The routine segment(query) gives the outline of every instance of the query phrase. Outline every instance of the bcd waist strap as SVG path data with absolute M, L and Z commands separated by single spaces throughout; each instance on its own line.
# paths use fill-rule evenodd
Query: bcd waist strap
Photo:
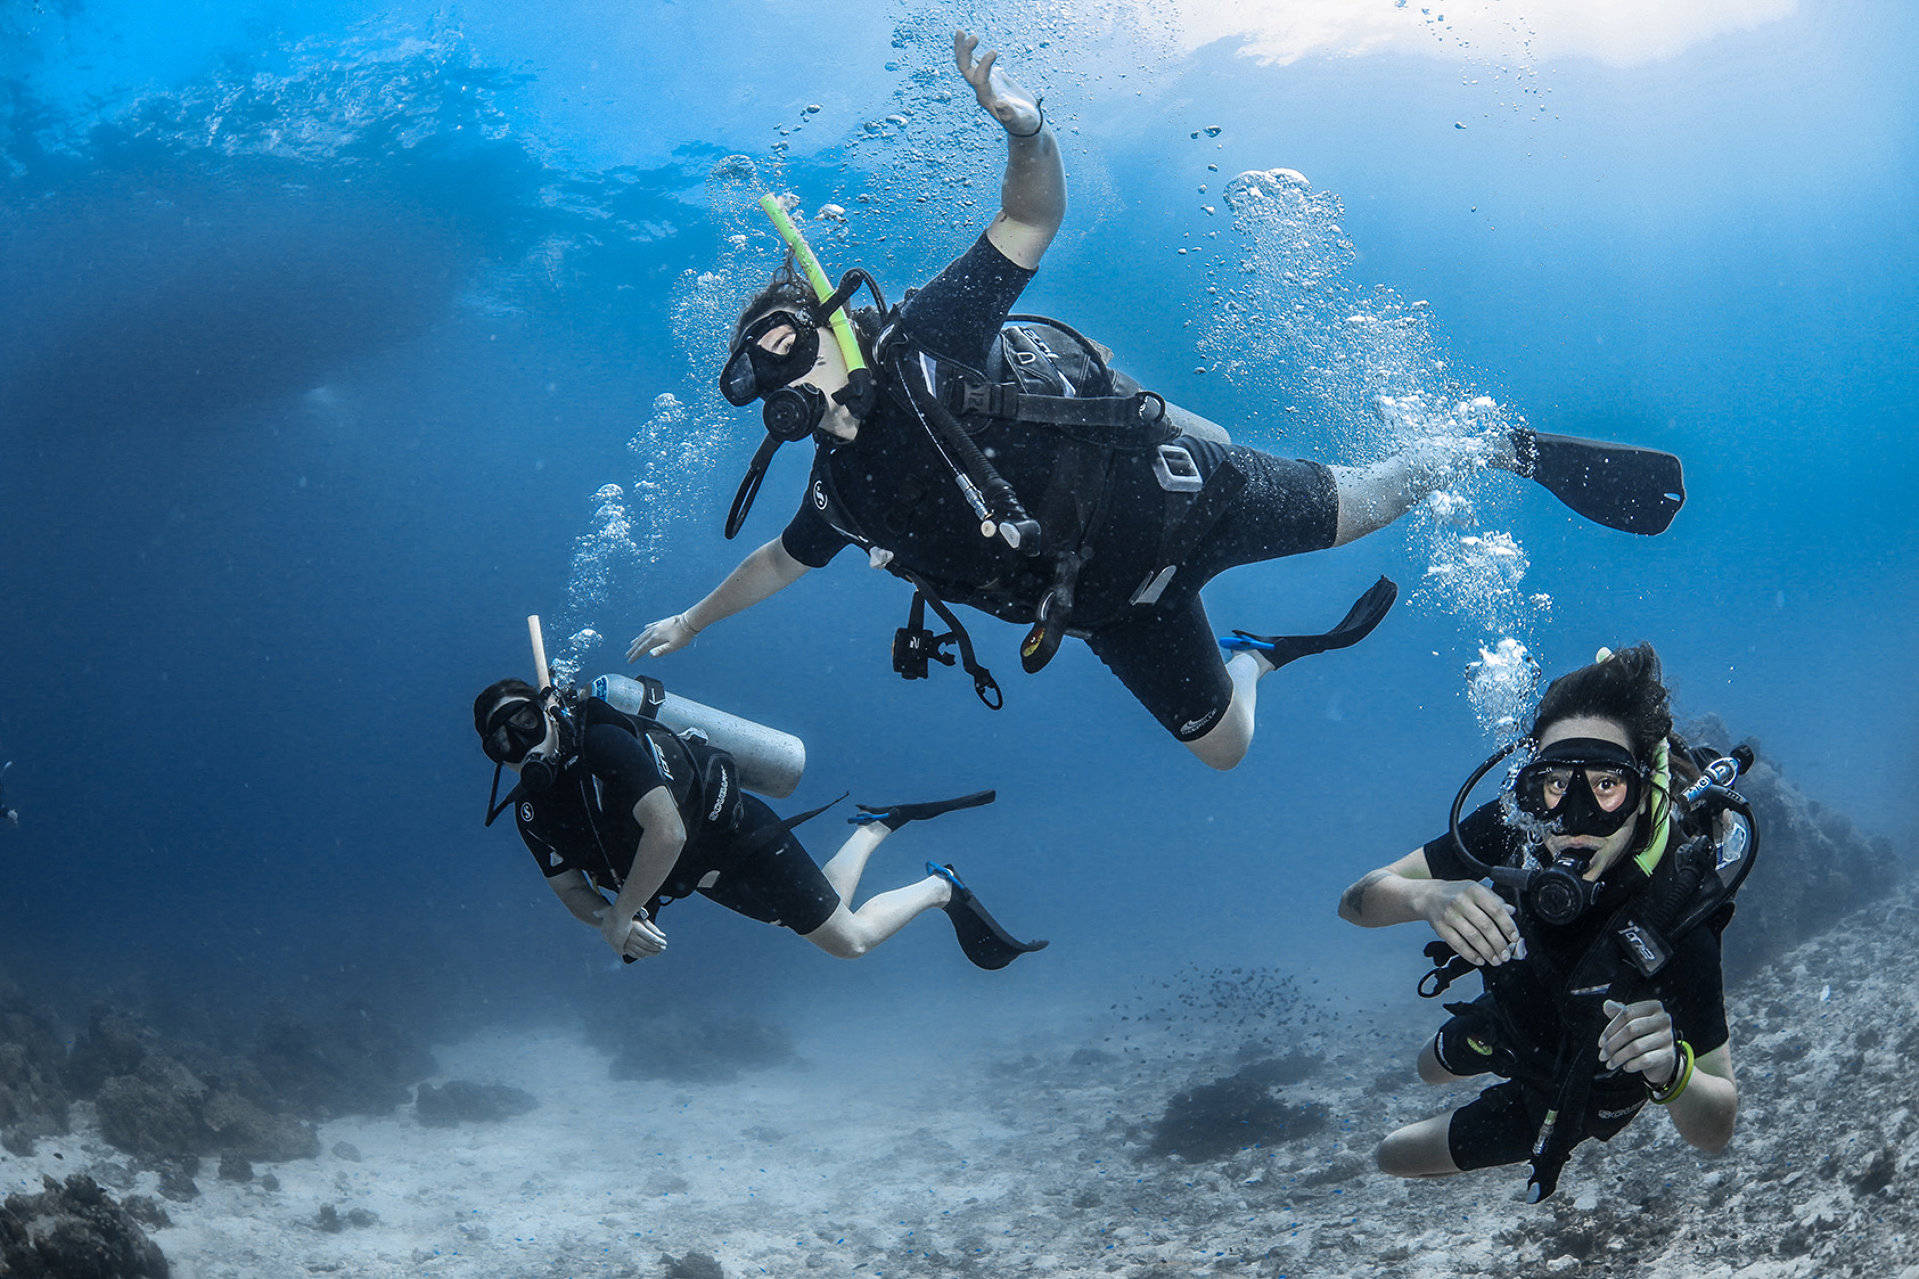
M 1091 441 L 1111 447 L 1151 447 L 1171 440 L 1178 432 L 1166 418 L 1166 402 L 1158 393 L 1143 390 L 1134 394 L 1081 397 L 1027 393 L 1015 384 L 991 382 L 949 363 L 954 373 L 942 378 L 941 400 L 958 417 L 995 419 L 1064 428 Z

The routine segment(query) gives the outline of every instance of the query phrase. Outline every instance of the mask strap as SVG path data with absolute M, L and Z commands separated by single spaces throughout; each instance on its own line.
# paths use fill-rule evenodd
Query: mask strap
M 504 762 L 497 762 L 488 802 L 488 810 L 484 825 L 489 828 L 501 813 L 514 802 L 518 789 L 517 784 L 505 798 L 495 802 L 498 797 L 498 786 L 505 766 Z

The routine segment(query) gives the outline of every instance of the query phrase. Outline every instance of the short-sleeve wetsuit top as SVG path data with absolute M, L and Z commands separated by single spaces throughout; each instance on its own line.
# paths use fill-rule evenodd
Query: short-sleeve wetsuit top
M 1204 479 L 1229 460 L 1245 474 L 1249 483 L 1183 564 L 1156 606 L 1132 608 L 1126 602 L 1156 569 L 1168 502 L 1153 473 L 1151 452 L 1122 456 L 1113 471 L 1105 512 L 1092 536 L 1095 551 L 1078 581 L 1075 616 L 1107 619 L 1092 627 L 1088 644 L 1168 730 L 1185 742 L 1209 732 L 1231 701 L 1232 691 L 1199 596 L 1200 586 L 1228 567 L 1331 546 L 1337 528 L 1338 494 L 1330 473 L 1316 462 L 1282 459 L 1253 449 L 1180 436 Z M 1050 568 L 980 534 L 980 522 L 960 493 L 948 464 L 913 414 L 884 394 L 854 440 L 819 445 L 801 506 L 780 536 L 785 552 L 807 567 L 822 567 L 849 544 L 881 547 L 954 601 L 1026 623 L 1050 579 Z M 1011 262 L 983 234 L 968 251 L 903 303 L 899 323 L 909 345 L 977 369 L 984 367 L 1001 326 L 1034 273 Z M 1057 465 L 1058 447 L 1044 430 L 1032 430 L 1032 447 L 1002 448 L 991 460 L 1031 510 Z
M 552 788 L 532 795 L 522 792 L 514 806 L 518 830 L 546 877 L 579 870 L 605 892 L 617 894 L 630 870 L 644 829 L 633 813 L 638 800 L 660 786 L 668 787 L 689 836 L 664 884 L 648 905 L 654 915 L 668 902 L 697 892 L 740 914 L 807 934 L 827 921 L 841 900 L 800 843 L 763 802 L 751 795 L 741 795 L 742 815 L 737 829 L 715 832 L 703 826 L 699 787 L 686 758 L 663 749 L 651 734 L 636 734 L 615 722 L 588 722 L 580 756 L 561 771 Z

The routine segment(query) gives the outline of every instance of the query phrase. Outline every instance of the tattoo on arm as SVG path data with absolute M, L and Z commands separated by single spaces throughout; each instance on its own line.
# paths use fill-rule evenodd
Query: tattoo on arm
M 1363 917 L 1363 899 L 1372 886 L 1390 877 L 1391 871 L 1380 869 L 1369 873 L 1351 886 L 1342 897 L 1341 905 L 1350 916 L 1356 919 Z

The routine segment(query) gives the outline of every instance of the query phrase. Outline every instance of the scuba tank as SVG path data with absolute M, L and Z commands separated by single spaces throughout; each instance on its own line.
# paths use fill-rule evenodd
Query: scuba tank
M 626 714 L 653 721 L 679 735 L 691 731 L 703 736 L 709 745 L 730 754 L 738 764 L 740 785 L 773 798 L 786 798 L 797 788 L 805 768 L 805 746 L 800 738 L 666 691 L 655 679 L 637 680 L 619 673 L 596 676 L 590 687 L 590 694 Z

